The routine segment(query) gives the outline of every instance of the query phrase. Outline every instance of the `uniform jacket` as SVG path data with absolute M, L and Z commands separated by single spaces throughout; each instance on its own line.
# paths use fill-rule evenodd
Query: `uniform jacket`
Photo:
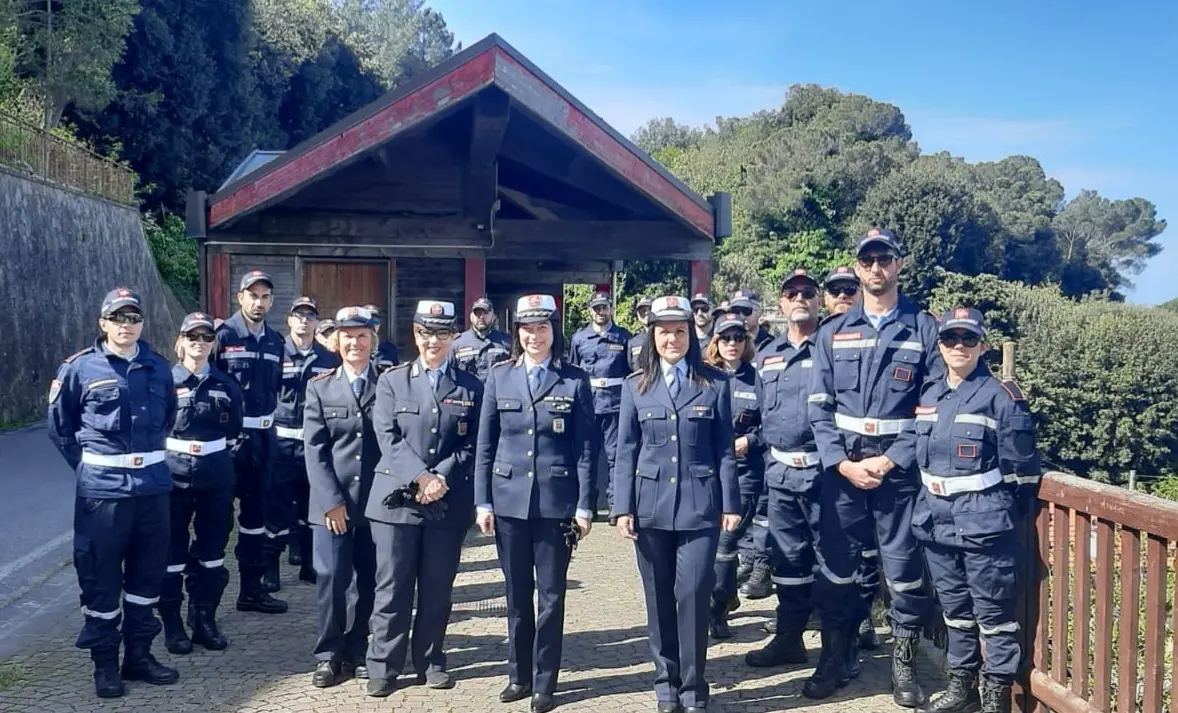
M 943 379 L 930 385 L 922 396 L 916 417 L 916 459 L 924 480 L 929 475 L 949 481 L 928 481 L 922 488 L 913 511 L 913 530 L 918 537 L 948 545 L 981 546 L 1014 531 L 1016 515 L 1036 499 L 1041 469 L 1032 420 L 1025 398 L 1016 383 L 996 380 L 983 363 L 954 389 Z M 983 490 L 948 493 L 952 480 L 988 473 L 999 482 Z
M 473 476 L 479 411 L 483 388 L 477 378 L 448 361 L 440 375 L 437 389 L 432 388 L 427 374 L 419 359 L 386 372 L 379 380 L 373 418 L 381 455 L 365 514 L 369 519 L 390 524 L 419 524 L 423 523 L 422 510 L 412 505 L 389 509 L 383 502 L 386 496 L 398 489 L 406 487 L 422 473 L 429 471 L 445 477 L 448 491 L 442 499 L 447 505 L 445 520 L 423 520 L 429 526 L 468 527 L 473 520 L 474 491 Z
M 162 494 L 172 490 L 172 478 L 165 461 L 139 468 L 97 466 L 81 462 L 83 450 L 102 455 L 145 454 L 164 450 L 166 438 L 174 423 L 177 407 L 173 381 L 168 363 L 142 340 L 138 344 L 138 354 L 130 361 L 108 354 L 101 338 L 94 345 L 67 358 L 59 368 L 50 390 L 47 423 L 48 436 L 77 474 L 77 497 L 111 499 Z
M 475 375 L 481 382 L 485 382 L 490 369 L 495 364 L 506 360 L 510 357 L 511 339 L 507 334 L 492 328 L 485 337 L 481 337 L 472 329 L 464 332 L 452 343 L 450 357 L 459 368 Z
M 745 455 L 736 457 L 736 465 L 741 494 L 759 496 L 763 490 L 765 474 L 764 445 L 762 434 L 763 421 L 759 393 L 761 389 L 760 380 L 752 364 L 742 362 L 735 372 L 730 374 L 731 410 L 734 428 L 734 437 L 745 436 L 748 440 L 748 450 Z
M 225 439 L 230 446 L 241 434 L 243 397 L 237 382 L 211 364 L 203 375 L 195 375 L 178 362 L 171 368 L 178 408 L 170 438 L 186 441 L 210 442 Z M 186 454 L 170 448 L 167 454 L 167 462 L 176 487 L 209 490 L 232 487 L 235 480 L 230 448 L 207 454 L 193 451 L 199 449 L 200 445 L 192 445 Z
M 639 370 L 640 366 L 640 355 L 647 342 L 647 332 L 644 330 L 640 330 L 630 338 L 627 344 L 627 361 L 629 374 Z
M 398 351 L 396 346 L 386 340 L 381 339 L 371 355 L 371 362 L 375 366 L 378 375 L 395 366 L 399 363 Z
M 878 334 L 864 313 L 861 301 L 847 312 L 834 317 L 821 328 L 814 347 L 808 412 L 823 466 L 830 468 L 843 460 L 885 454 L 902 471 L 910 471 L 915 465 L 914 413 L 923 385 L 944 378 L 944 366 L 936 345 L 938 330 L 937 319 L 928 313 L 920 311 L 902 294 L 895 313 Z M 863 433 L 852 430 L 850 419 L 886 419 L 890 424 L 882 426 L 870 422 L 859 426 Z M 900 433 L 878 434 L 882 428 L 900 428 Z M 905 420 L 903 425 L 890 422 Z M 836 424 L 836 414 L 842 424 Z
M 763 325 L 759 325 L 754 337 L 754 347 L 758 351 L 771 342 L 774 338 L 773 334 L 766 329 Z
M 579 513 L 590 517 L 596 501 L 595 478 L 600 439 L 593 417 L 593 403 L 585 372 L 555 357 L 549 364 L 537 393 L 530 394 L 524 358 L 494 366 L 486 383 L 481 411 L 475 468 L 475 506 L 491 506 L 496 515 L 517 518 L 570 518 Z
M 339 356 L 314 341 L 310 351 L 306 354 L 301 353 L 288 335 L 284 342 L 281 378 L 278 394 L 275 421 L 276 426 L 301 432 L 303 425 L 303 413 L 308 381 L 315 376 L 336 368 L 340 363 Z M 286 462 L 304 463 L 303 438 L 289 438 L 280 435 L 277 440 L 279 458 Z
M 646 393 L 639 393 L 637 386 L 639 375 L 631 375 L 624 384 L 615 467 L 613 475 L 614 515 L 634 515 L 637 528 L 687 531 L 719 527 L 721 513 L 740 513 L 741 503 L 734 448 L 731 387 L 729 377 L 705 365 L 704 372 L 710 381 L 702 387 L 689 378 L 683 380 L 678 398 L 673 400 L 660 372 Z
M 605 378 L 620 380 L 630 373 L 627 345 L 632 336 L 627 330 L 615 324 L 611 325 L 599 335 L 591 326 L 586 326 L 573 335 L 568 348 L 568 361 L 585 372 L 591 380 Z M 616 385 L 599 388 L 590 386 L 594 401 L 594 412 L 598 414 L 617 413 L 620 405 L 621 387 L 620 381 Z
M 282 377 L 282 365 L 284 350 L 284 337 L 266 325 L 258 338 L 249 332 L 242 314 L 239 310 L 217 328 L 218 349 L 212 360 L 213 365 L 235 379 L 241 388 L 244 398 L 244 416 L 257 417 L 270 415 L 276 412 L 279 385 Z
M 365 509 L 375 470 L 380 459 L 380 452 L 372 420 L 372 413 L 377 389 L 375 372 L 370 368 L 366 377 L 365 390 L 358 401 L 342 365 L 311 379 L 308 383 L 304 415 L 305 461 L 310 487 L 308 521 L 313 524 L 325 525 L 324 513 L 341 504 L 346 504 L 350 527 L 366 526 Z
M 817 449 L 813 430 L 808 419 L 808 401 L 813 363 L 812 353 L 817 334 L 813 334 L 796 349 L 784 334 L 765 345 L 758 353 L 754 363 L 759 373 L 761 386 L 762 434 L 765 444 L 766 476 L 770 487 L 795 492 L 808 492 L 816 481 L 820 468 L 819 464 L 780 464 L 772 454 L 772 448 L 784 453 L 816 453 Z

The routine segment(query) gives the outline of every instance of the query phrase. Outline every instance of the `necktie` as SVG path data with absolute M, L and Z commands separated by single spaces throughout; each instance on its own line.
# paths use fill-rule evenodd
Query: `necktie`
M 437 388 L 437 380 L 438 372 L 435 370 L 429 370 L 427 373 L 431 385 L 431 389 L 436 392 Z
M 532 394 L 535 395 L 538 391 L 540 386 L 541 376 L 543 370 L 541 366 L 536 366 L 531 369 L 529 379 L 529 387 Z
M 364 377 L 357 377 L 352 383 L 352 389 L 358 401 L 361 397 L 365 387 L 365 381 Z
M 677 398 L 680 391 L 680 382 L 679 369 L 676 367 L 672 367 L 669 374 L 669 379 L 668 388 L 672 397 L 673 398 Z

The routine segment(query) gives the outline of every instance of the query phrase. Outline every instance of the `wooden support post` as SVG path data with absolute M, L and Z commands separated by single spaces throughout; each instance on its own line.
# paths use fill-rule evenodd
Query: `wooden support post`
M 463 324 L 468 320 L 474 301 L 485 295 L 485 258 L 477 257 L 465 257 L 464 302 Z
M 1138 488 L 1137 489 L 1138 480 L 1137 473 L 1136 469 L 1130 469 L 1128 477 L 1128 489 L 1131 491 L 1136 492 Z
M 1005 341 L 1002 346 L 1002 367 L 1001 372 L 1003 380 L 1014 379 L 1016 374 L 1015 365 L 1015 343 L 1012 341 Z
M 711 260 L 698 259 L 690 261 L 689 299 L 697 293 L 710 294 Z
M 202 295 L 205 311 L 215 318 L 227 319 L 229 315 L 229 296 L 230 286 L 229 263 L 229 255 L 223 252 L 207 253 L 207 294 Z

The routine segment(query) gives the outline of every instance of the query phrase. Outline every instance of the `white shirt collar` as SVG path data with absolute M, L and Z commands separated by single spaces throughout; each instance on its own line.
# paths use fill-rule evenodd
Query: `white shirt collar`
M 109 344 L 103 341 L 103 350 L 109 355 L 128 361 L 133 361 L 139 354 L 139 347 L 137 342 L 135 347 L 131 354 L 124 356 L 116 352 L 110 348 Z
M 538 366 L 542 369 L 547 370 L 550 368 L 551 360 L 551 355 L 539 363 L 533 362 L 525 353 L 524 358 L 524 364 L 526 372 L 530 374 L 534 368 Z
M 419 357 L 418 362 L 419 367 L 424 373 L 437 372 L 441 372 L 445 370 L 447 366 L 448 359 L 443 361 L 436 369 L 432 369 L 425 363 L 423 359 Z
M 368 379 L 370 368 L 366 366 L 362 372 L 354 374 L 349 366 L 344 362 L 343 367 L 344 372 L 348 379 L 349 385 L 361 377 Z
M 685 359 L 681 359 L 673 364 L 669 363 L 665 360 L 660 358 L 661 369 L 664 379 L 669 376 L 670 369 L 677 369 L 680 378 L 686 376 L 687 371 L 687 367 Z

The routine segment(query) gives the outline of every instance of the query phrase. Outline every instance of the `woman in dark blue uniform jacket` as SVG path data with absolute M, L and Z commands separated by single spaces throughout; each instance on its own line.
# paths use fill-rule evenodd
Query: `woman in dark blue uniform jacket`
M 949 673 L 947 690 L 931 699 L 923 710 L 941 713 L 979 710 L 990 713 L 1010 710 L 1011 687 L 1023 658 L 1015 609 L 1017 593 L 1027 585 L 1017 577 L 1024 550 L 1015 523 L 1034 506 L 1041 471 L 1031 416 L 1020 388 L 1012 381 L 999 382 L 979 360 L 985 349 L 983 318 L 978 310 L 961 307 L 946 311 L 940 323 L 938 347 L 947 368 L 947 378 L 927 386 L 916 412 L 916 453 L 922 484 L 912 514 L 913 533 L 923 542 L 926 562 L 947 628 Z
M 450 613 L 452 587 L 459 565 L 463 540 L 473 518 L 473 473 L 477 419 L 482 387 L 476 376 L 459 368 L 448 356 L 455 334 L 455 308 L 452 302 L 425 300 L 418 303 L 413 320 L 413 333 L 419 357 L 384 373 L 378 383 L 374 420 L 381 455 L 366 509 L 376 549 L 377 571 L 375 601 L 367 659 L 369 696 L 389 696 L 404 665 L 412 632 L 412 661 L 419 681 L 434 689 L 451 688 L 443 644 Z
M 563 347 L 554 298 L 548 294 L 521 297 L 515 312 L 512 359 L 494 366 L 487 380 L 481 412 L 475 470 L 475 498 L 479 528 L 487 535 L 495 531 L 497 550 L 506 581 L 509 648 L 509 682 L 498 698 L 505 703 L 532 697 L 532 711 L 542 713 L 552 709 L 562 652 L 565 595 L 572 539 L 589 535 L 595 502 L 594 481 L 599 436 L 594 424 L 592 397 L 585 372 L 559 359 Z M 533 616 L 533 590 L 537 594 L 539 611 Z
M 180 361 L 172 369 L 178 405 L 175 426 L 166 441 L 166 460 L 173 477 L 170 505 L 171 530 L 168 565 L 160 597 L 159 609 L 168 651 L 175 654 L 190 654 L 194 642 L 210 650 L 223 650 L 229 642 L 219 632 L 214 616 L 230 576 L 223 562 L 232 523 L 235 478 L 230 447 L 242 430 L 243 396 L 236 381 L 208 363 L 215 339 L 213 317 L 203 313 L 192 313 L 183 320 L 175 349 Z M 189 594 L 188 621 L 193 633 L 190 640 L 181 618 L 182 578 Z M 189 526 L 194 530 L 190 543 Z
M 711 603 L 711 632 L 714 639 L 726 639 L 732 637 L 727 621 L 728 612 L 739 606 L 737 591 L 737 563 L 738 545 L 752 523 L 765 482 L 764 448 L 761 436 L 761 415 L 757 395 L 760 391 L 759 378 L 751 363 L 755 355 L 752 339 L 748 335 L 742 317 L 729 313 L 719 320 L 706 350 L 706 363 L 729 374 L 735 439 L 736 464 L 741 498 L 741 523 L 733 532 L 721 532 L 715 563 L 716 580 Z
M 659 712 L 705 711 L 710 691 L 704 677 L 711 594 L 715 585 L 715 559 L 721 530 L 731 533 L 741 525 L 741 503 L 735 451 L 730 383 L 727 375 L 702 363 L 698 341 L 693 337 L 690 307 L 686 298 L 672 296 L 656 299 L 652 308 L 647 348 L 641 371 L 628 377 L 623 388 L 617 458 L 613 476 L 617 528 L 623 536 L 636 541 L 637 558 L 645 595 Z

